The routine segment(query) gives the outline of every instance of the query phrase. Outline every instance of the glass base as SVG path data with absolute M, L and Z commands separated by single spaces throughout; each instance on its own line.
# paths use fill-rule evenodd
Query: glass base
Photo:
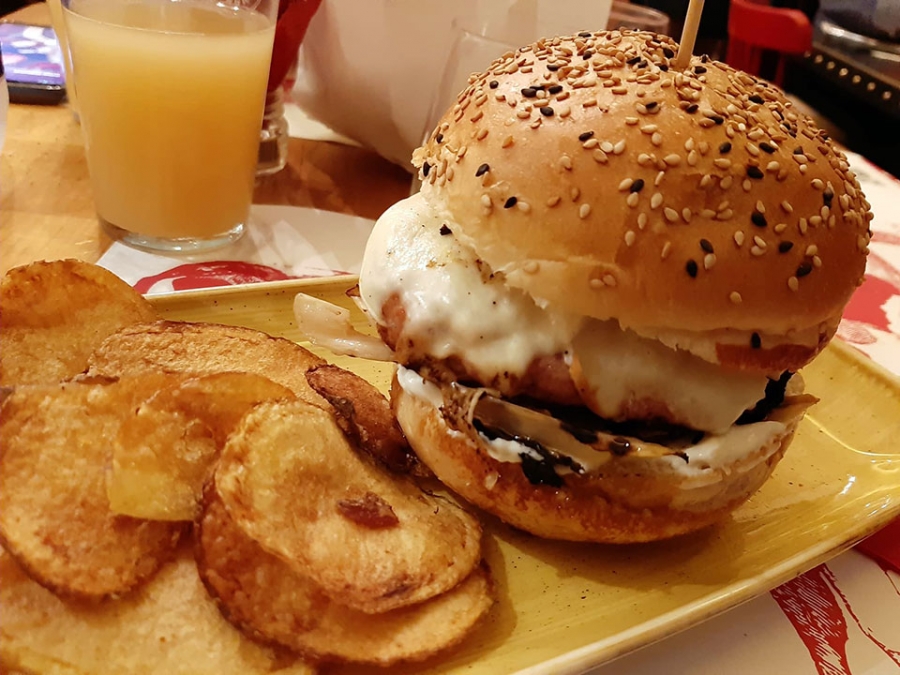
M 100 218 L 101 225 L 105 233 L 112 239 L 137 249 L 154 253 L 198 253 L 222 247 L 237 241 L 244 233 L 246 229 L 245 223 L 241 223 L 226 232 L 211 238 L 195 238 L 191 237 L 175 238 L 166 238 L 140 234 L 126 230 Z

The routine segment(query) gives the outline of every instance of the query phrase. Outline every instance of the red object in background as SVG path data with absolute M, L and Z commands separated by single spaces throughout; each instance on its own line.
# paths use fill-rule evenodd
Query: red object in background
M 802 54 L 811 48 L 813 28 L 809 19 L 801 10 L 771 7 L 761 2 L 750 0 L 730 0 L 728 27 L 728 46 L 725 61 L 733 67 L 759 76 L 763 50 L 775 51 L 781 55 Z M 784 59 L 779 57 L 774 82 L 780 85 L 783 81 Z
M 900 519 L 897 519 L 859 544 L 855 547 L 861 552 L 876 560 L 883 565 L 900 574 Z
M 270 68 L 267 91 L 271 92 L 281 85 L 295 60 L 300 46 L 310 23 L 322 0 L 280 0 L 278 20 L 276 25 L 272 58 Z
M 170 280 L 173 291 L 190 290 L 290 279 L 294 278 L 279 270 L 263 265 L 239 261 L 212 261 L 210 262 L 188 263 L 177 266 L 158 274 L 142 278 L 133 287 L 139 292 L 145 294 L 151 291 L 157 283 Z

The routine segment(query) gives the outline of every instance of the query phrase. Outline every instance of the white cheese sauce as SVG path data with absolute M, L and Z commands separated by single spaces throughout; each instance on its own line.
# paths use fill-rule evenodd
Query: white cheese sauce
M 419 193 L 394 205 L 376 222 L 364 255 L 359 283 L 362 301 L 373 320 L 384 326 L 383 304 L 393 295 L 397 295 L 406 313 L 405 335 L 415 338 L 417 350 L 439 359 L 455 355 L 464 358 L 486 382 L 503 372 L 521 376 L 533 360 L 539 356 L 565 354 L 567 364 L 575 360 L 585 381 L 576 382 L 587 405 L 598 414 L 611 419 L 623 419 L 619 412 L 630 403 L 644 399 L 662 402 L 673 412 L 672 421 L 707 431 L 723 431 L 764 396 L 767 379 L 760 375 L 747 375 L 726 371 L 695 356 L 621 329 L 616 321 L 587 320 L 539 307 L 525 292 L 507 287 L 500 277 L 483 278 L 474 252 L 460 244 L 452 233 L 455 223 L 439 217 Z M 442 236 L 442 225 L 451 232 Z
M 386 324 L 381 308 L 392 295 L 397 294 L 406 313 L 405 335 L 415 336 L 417 349 L 438 358 L 460 355 L 487 379 L 498 373 L 523 374 L 535 357 L 565 352 L 580 322 L 580 318 L 542 309 L 524 292 L 508 288 L 500 278 L 483 278 L 474 253 L 461 245 L 452 234 L 441 235 L 442 224 L 452 230 L 454 223 L 438 218 L 421 196 L 417 194 L 392 206 L 376 223 L 365 251 L 360 277 L 360 293 L 367 310 L 379 324 Z

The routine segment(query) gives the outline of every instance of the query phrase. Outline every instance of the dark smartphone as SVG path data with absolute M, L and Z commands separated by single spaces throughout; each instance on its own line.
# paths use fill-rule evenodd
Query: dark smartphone
M 58 104 L 65 99 L 65 74 L 61 50 L 54 32 L 49 27 L 12 23 L 0 23 L 0 54 L 5 72 L 11 102 L 31 104 Z

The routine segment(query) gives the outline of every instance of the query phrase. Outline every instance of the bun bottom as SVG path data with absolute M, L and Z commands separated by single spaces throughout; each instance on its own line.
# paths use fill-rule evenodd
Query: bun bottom
M 533 484 L 525 476 L 519 463 L 495 461 L 480 444 L 448 426 L 436 406 L 402 389 L 395 376 L 391 393 L 393 407 L 399 423 L 416 454 L 434 473 L 439 480 L 466 500 L 515 527 L 544 538 L 607 543 L 631 543 L 661 540 L 701 529 L 723 519 L 756 492 L 769 477 L 791 441 L 802 414 L 788 423 L 782 434 L 721 470 L 709 470 L 690 477 L 674 469 L 668 459 L 613 458 L 599 470 L 583 475 L 567 474 L 562 488 Z

